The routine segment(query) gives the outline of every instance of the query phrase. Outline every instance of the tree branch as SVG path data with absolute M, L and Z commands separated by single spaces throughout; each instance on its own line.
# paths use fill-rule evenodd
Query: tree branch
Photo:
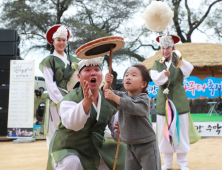
M 42 37 L 44 40 L 45 38 L 43 35 L 35 33 L 28 33 L 22 32 L 18 34 L 28 35 L 26 34 L 36 35 Z
M 57 4 L 52 0 L 50 1 L 55 5 Z
M 76 2 L 78 2 L 82 4 L 85 9 L 87 15 L 89 19 L 90 25 L 91 25 L 96 28 L 98 29 L 98 28 L 94 23 L 93 19 L 88 8 L 86 6 L 83 1 L 79 0 L 76 0 Z
M 151 46 L 153 50 L 157 51 L 160 50 L 160 46 L 157 47 L 159 48 L 155 48 L 152 44 L 141 44 L 140 46 L 133 50 L 133 52 L 140 48 L 140 47 L 145 46 Z
M 180 37 L 182 42 L 187 42 L 187 41 L 184 36 L 183 37 L 182 31 L 180 27 L 180 25 L 178 21 L 179 21 L 179 9 L 181 0 L 176 1 L 178 0 L 172 0 L 172 1 L 174 8 L 174 19 L 173 17 L 174 25 L 175 25 L 178 36 Z
M 204 31 L 203 31 L 198 28 L 197 29 L 197 30 L 204 34 L 210 39 L 213 39 Z
M 214 4 L 215 5 L 217 3 L 222 1 L 222 0 L 216 0 L 218 1 L 214 1 L 211 5 L 210 4 L 207 11 L 206 12 L 199 21 L 200 22 L 195 22 L 195 25 L 194 23 L 192 29 L 190 29 L 189 33 L 191 33 L 198 27 L 199 27 L 200 24 L 205 20 L 208 15 L 210 11 Z
M 144 29 L 132 43 L 130 47 L 129 48 L 129 49 L 133 47 L 135 43 L 139 40 L 140 36 L 145 32 Z
M 190 16 L 191 17 L 190 7 L 189 9 L 188 5 L 187 0 L 185 0 L 185 6 L 187 10 L 188 15 L 187 13 L 188 23 L 191 30 L 192 27 L 191 20 Z

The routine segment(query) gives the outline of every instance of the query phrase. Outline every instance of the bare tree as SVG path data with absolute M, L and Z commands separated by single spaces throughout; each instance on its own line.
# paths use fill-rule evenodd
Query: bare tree
M 206 34 L 207 36 L 210 33 L 206 31 L 215 28 L 215 33 L 221 37 L 219 29 L 220 30 L 222 30 L 218 27 L 221 26 L 222 20 L 221 15 L 218 15 L 220 10 L 221 13 L 222 4 L 222 0 L 208 0 L 202 1 L 202 2 L 199 7 L 200 8 L 194 9 L 192 6 L 193 1 L 183 0 L 173 0 L 169 1 L 169 0 L 166 2 L 172 3 L 174 12 L 174 18 L 173 18 L 175 30 L 180 37 L 182 42 L 192 42 L 191 37 L 194 31 L 198 30 Z

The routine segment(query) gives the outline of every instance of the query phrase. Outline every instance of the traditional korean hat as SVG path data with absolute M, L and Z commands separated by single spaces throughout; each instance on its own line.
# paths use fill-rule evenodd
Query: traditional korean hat
M 154 31 L 163 31 L 167 30 L 167 33 L 162 35 L 159 35 L 156 39 L 156 41 L 160 43 L 160 46 L 165 48 L 170 47 L 174 47 L 174 45 L 180 41 L 180 37 L 175 35 L 170 34 L 170 26 L 169 26 L 172 22 L 172 21 L 174 14 L 173 12 L 166 2 L 158 1 L 152 1 L 151 3 L 146 9 L 142 16 L 144 18 L 146 25 L 147 28 Z M 172 63 L 175 68 L 177 68 L 181 67 L 182 63 L 182 58 L 180 52 L 176 50 L 174 50 L 171 55 L 172 59 Z M 160 61 L 162 63 L 166 60 L 168 60 L 163 57 Z
M 68 28 L 63 25 L 59 24 L 57 25 L 55 25 L 51 27 L 47 30 L 46 35 L 47 42 L 51 45 L 51 48 L 50 51 L 52 55 L 54 51 L 53 39 L 54 40 L 57 38 L 62 38 L 67 40 L 68 41 L 70 36 L 70 32 Z M 68 57 L 69 55 L 69 43 L 68 45 Z
M 145 11 L 142 15 L 142 16 L 145 21 L 146 27 L 151 30 L 154 31 L 159 31 L 159 32 L 167 30 L 167 34 L 158 36 L 156 39 L 156 41 L 160 43 L 160 45 L 166 48 L 169 46 L 173 46 L 180 41 L 180 37 L 169 33 L 169 25 L 171 25 L 173 19 L 174 13 L 171 9 L 166 2 L 158 1 L 152 1 L 150 5 L 148 5 Z
M 96 57 L 98 58 L 84 59 L 83 59 L 78 63 L 73 62 L 71 66 L 72 68 L 73 69 L 78 70 L 79 74 L 85 67 L 92 66 L 97 66 L 101 69 L 102 69 L 103 61 L 103 57 Z
M 70 32 L 68 28 L 63 25 L 59 24 L 57 25 L 55 25 L 49 28 L 46 33 L 46 38 L 48 43 L 51 44 L 52 44 L 52 39 L 59 38 L 57 37 L 62 38 L 63 38 L 67 40 L 67 42 L 70 36 Z
M 174 44 L 178 43 L 180 41 L 180 37 L 175 35 L 169 34 L 169 31 L 167 34 L 158 36 L 156 39 L 156 41 L 160 43 L 160 46 L 166 48 L 170 46 L 170 47 L 174 47 Z
M 112 52 L 116 51 L 122 47 L 123 47 L 125 43 L 123 38 L 122 37 L 114 36 L 108 36 L 110 37 L 105 37 L 94 40 L 87 43 L 78 48 L 76 51 L 77 58 L 84 59 L 89 59 L 98 57 L 103 56 L 110 53 L 110 49 L 111 47 L 113 48 Z
M 87 43 L 78 48 L 76 51 L 77 58 L 84 59 L 90 59 L 103 56 L 109 54 L 110 54 L 109 67 L 109 73 L 111 73 L 112 65 L 112 53 L 117 50 L 124 46 L 125 43 L 123 38 L 118 36 L 107 36 L 109 37 L 105 37 L 94 40 Z

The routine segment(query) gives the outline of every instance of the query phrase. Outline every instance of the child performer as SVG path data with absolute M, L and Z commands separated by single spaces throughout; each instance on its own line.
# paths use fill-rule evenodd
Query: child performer
M 155 133 L 152 127 L 152 124 L 149 119 L 150 111 L 150 103 L 148 94 L 146 90 L 148 83 L 150 80 L 149 74 L 146 68 L 143 65 L 137 64 L 131 67 L 125 71 L 124 75 L 123 86 L 128 91 L 124 92 L 114 90 L 110 90 L 110 86 L 113 80 L 113 75 L 109 74 L 110 73 L 106 74 L 105 79 L 106 82 L 102 90 L 105 97 L 111 104 L 119 110 L 119 125 L 121 141 L 127 144 L 127 148 L 125 162 L 125 170 L 161 170 L 161 163 L 160 156 Z

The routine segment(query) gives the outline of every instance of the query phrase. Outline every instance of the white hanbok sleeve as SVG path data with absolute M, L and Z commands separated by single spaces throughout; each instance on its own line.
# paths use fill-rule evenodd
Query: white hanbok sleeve
M 113 115 L 111 120 L 108 125 L 108 126 L 111 132 L 111 135 L 113 138 L 114 139 L 117 141 L 118 141 L 119 133 L 115 131 L 117 130 L 115 129 L 114 128 L 116 122 L 117 124 L 118 118 L 118 112 L 114 115 Z
M 60 91 L 59 90 L 57 85 L 56 82 L 53 81 L 53 76 L 54 74 L 51 68 L 48 68 L 43 66 L 43 73 L 45 80 L 46 87 L 49 94 L 50 98 L 53 102 L 57 104 L 58 103 L 63 99 L 63 97 Z
M 84 126 L 87 120 L 90 116 L 90 111 L 86 116 L 83 106 L 82 101 L 79 103 L 78 104 L 72 101 L 62 101 L 59 108 L 59 114 L 61 118 L 62 124 L 68 129 L 72 129 L 70 130 L 78 131 L 85 127 Z
M 159 86 L 164 84 L 168 81 L 168 77 L 166 75 L 165 77 L 164 70 L 161 72 L 156 71 L 158 70 L 150 70 L 150 74 L 151 78 L 155 84 Z
M 190 62 L 188 62 L 183 59 L 182 60 L 182 66 L 180 68 L 182 72 L 185 77 L 189 77 L 194 67 L 193 66 Z

